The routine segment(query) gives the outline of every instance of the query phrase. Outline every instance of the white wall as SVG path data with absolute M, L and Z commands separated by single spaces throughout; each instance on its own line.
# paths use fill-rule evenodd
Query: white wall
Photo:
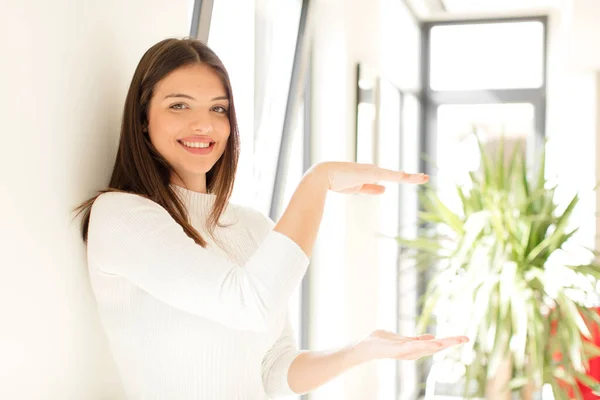
M 550 15 L 548 30 L 549 39 L 548 56 L 547 121 L 548 150 L 547 167 L 548 178 L 555 179 L 560 186 L 557 190 L 557 200 L 565 206 L 576 192 L 580 192 L 581 200 L 573 215 L 573 227 L 580 227 L 574 244 L 592 247 L 595 245 L 596 225 L 596 196 L 592 189 L 595 185 L 596 175 L 596 126 L 597 110 L 596 73 L 584 59 L 577 59 L 573 56 L 585 49 L 587 53 L 594 53 L 595 40 L 593 36 L 581 36 L 575 33 L 585 17 L 581 10 L 576 12 L 575 4 L 586 2 L 579 0 L 563 0 L 560 9 Z M 600 61 L 595 68 L 600 69 Z M 595 9 L 588 10 L 593 14 Z
M 596 44 L 600 38 L 600 2 L 593 0 L 563 0 L 563 9 L 569 6 L 567 12 L 572 14 L 572 21 L 577 23 L 571 24 L 569 31 L 569 41 L 570 43 L 568 55 L 569 63 L 576 68 L 584 70 L 596 70 L 600 69 L 600 52 L 589 49 Z
M 3 52 L 2 61 L 0 112 L 2 127 L 3 153 L 0 159 L 0 220 L 2 225 L 0 243 L 0 398 L 26 400 L 70 400 L 119 399 L 122 392 L 100 328 L 87 276 L 84 247 L 79 237 L 78 221 L 70 223 L 72 208 L 107 184 L 116 151 L 122 107 L 129 82 L 139 58 L 150 45 L 169 36 L 183 37 L 189 33 L 189 1 L 135 0 L 124 1 L 30 0 L 0 3 L 0 46 Z
M 339 347 L 359 338 L 375 328 L 376 292 L 377 275 L 372 272 L 377 260 L 370 257 L 376 252 L 372 242 L 373 224 L 377 215 L 377 198 L 362 196 L 347 196 L 330 192 L 312 261 L 311 270 L 312 295 L 311 300 L 311 349 L 320 350 Z M 366 4 L 357 0 L 347 1 L 336 0 L 324 1 L 316 0 L 313 56 L 312 151 L 314 162 L 330 160 L 343 161 L 352 161 L 354 157 L 355 62 L 359 60 L 377 65 L 377 53 L 371 46 L 376 47 L 376 10 L 369 9 L 378 3 Z M 311 394 L 311 400 L 340 398 L 349 399 L 374 398 L 368 394 L 376 390 L 375 365 L 364 365 L 337 378 Z
M 564 55 L 559 63 L 563 70 L 562 81 L 563 93 L 554 97 L 563 101 L 562 116 L 565 139 L 572 143 L 570 147 L 575 147 L 573 162 L 568 164 L 564 175 L 583 172 L 586 192 L 585 203 L 588 212 L 581 216 L 585 235 L 582 241 L 586 245 L 600 249 L 600 217 L 597 212 L 600 206 L 600 189 L 594 194 L 588 189 L 594 186 L 600 177 L 600 97 L 600 52 L 596 51 L 596 44 L 600 38 L 600 3 L 592 0 L 564 0 L 563 9 L 566 20 L 562 26 L 564 30 L 563 51 Z

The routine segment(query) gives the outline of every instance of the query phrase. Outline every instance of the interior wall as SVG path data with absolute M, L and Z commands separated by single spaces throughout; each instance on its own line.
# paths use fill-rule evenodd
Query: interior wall
M 369 232 L 373 230 L 372 222 L 377 214 L 375 197 L 350 196 L 329 192 L 325 211 L 312 259 L 311 270 L 311 306 L 310 337 L 311 349 L 320 350 L 337 348 L 359 338 L 374 327 L 375 296 L 368 295 L 376 292 L 376 275 L 372 274 L 375 261 L 369 256 L 375 253 Z M 315 30 L 313 38 L 312 109 L 312 153 L 314 162 L 327 161 L 354 161 L 355 97 L 355 64 L 358 60 L 373 64 L 377 62 L 376 51 L 370 48 L 376 43 L 375 21 L 376 13 L 360 1 L 317 0 L 315 4 Z M 350 399 L 374 398 L 368 394 L 376 390 L 376 379 L 374 365 L 363 365 L 337 378 L 310 394 L 310 400 L 339 398 Z
M 362 63 L 383 73 L 397 84 L 413 90 L 419 85 L 409 78 L 418 75 L 418 66 L 401 57 L 399 51 L 416 52 L 404 40 L 410 40 L 391 27 L 390 22 L 406 24 L 409 17 L 401 2 L 382 0 L 371 2 L 356 0 L 315 0 L 315 31 L 313 36 L 312 111 L 312 154 L 314 162 L 325 161 L 354 161 L 356 119 L 356 63 Z M 382 319 L 378 312 L 382 301 L 392 302 L 396 299 L 381 299 L 378 295 L 381 280 L 378 255 L 380 240 L 377 236 L 381 214 L 379 196 L 358 195 L 350 196 L 329 192 L 324 215 L 311 263 L 311 294 L 310 349 L 321 350 L 337 348 L 363 337 L 372 331 L 383 327 L 378 324 Z M 380 379 L 378 366 L 387 361 L 381 360 L 359 366 L 326 384 L 310 395 L 311 400 L 342 398 L 351 400 L 376 399 L 390 391 L 379 386 L 385 381 Z M 389 29 L 381 29 L 383 23 Z
M 596 180 L 596 165 L 598 157 L 595 151 L 596 143 L 597 96 L 596 91 L 596 71 L 571 57 L 576 48 L 590 48 L 595 42 L 592 37 L 573 36 L 581 21 L 581 12 L 575 12 L 574 4 L 578 1 L 564 0 L 561 8 L 550 13 L 548 22 L 547 99 L 546 134 L 548 139 L 547 152 L 547 177 L 559 184 L 555 198 L 564 208 L 575 193 L 580 193 L 581 200 L 574 212 L 571 225 L 580 229 L 572 242 L 574 251 L 572 256 L 585 255 L 578 247 L 582 245 L 590 247 L 595 246 L 596 226 L 596 195 L 593 190 Z
M 600 39 L 600 26 L 598 22 L 600 19 L 600 3 L 594 0 L 562 0 L 563 8 L 569 7 L 569 13 L 572 13 L 572 18 L 575 23 L 570 26 L 570 44 L 568 58 L 570 64 L 580 69 L 587 70 L 598 70 L 600 67 L 600 55 L 598 51 L 590 51 L 590 47 Z
M 0 14 L 0 46 L 3 50 L 3 69 L 0 80 L 3 95 L 0 100 L 0 119 L 2 123 L 3 155 L 0 159 L 0 220 L 2 224 L 0 243 L 0 399 L 44 400 L 119 399 L 123 394 L 100 327 L 87 277 L 84 246 L 79 235 L 79 220 L 71 222 L 71 209 L 107 184 L 116 152 L 123 101 L 134 69 L 145 50 L 159 40 L 172 36 L 181 37 L 189 34 L 189 1 L 135 0 L 126 1 L 30 0 L 2 4 Z

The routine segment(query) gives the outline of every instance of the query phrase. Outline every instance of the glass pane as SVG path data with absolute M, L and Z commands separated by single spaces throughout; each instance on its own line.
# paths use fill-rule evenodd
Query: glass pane
M 252 171 L 255 162 L 253 157 L 254 147 L 254 82 L 254 4 L 245 0 L 220 0 L 214 2 L 212 12 L 208 42 L 209 47 L 216 53 L 224 64 L 230 77 L 238 122 L 241 145 L 241 152 L 231 201 L 237 203 L 250 206 L 255 206 L 256 188 Z M 236 26 L 236 35 L 231 35 L 231 26 Z
M 190 31 L 191 31 L 191 27 L 193 23 L 192 18 L 193 20 L 193 11 L 195 3 L 195 0 L 187 0 L 188 6 L 188 18 L 190 23 L 189 25 L 190 29 L 187 30 Z
M 294 59 L 294 55 L 298 33 L 302 4 L 301 0 L 256 0 L 256 24 L 255 28 L 256 42 L 255 54 L 254 99 L 255 160 L 258 161 L 255 167 L 255 176 L 258 183 L 257 187 L 260 204 L 267 208 L 270 204 L 274 181 L 289 90 Z
M 544 39 L 543 24 L 538 21 L 523 22 L 447 25 L 436 26 L 431 29 L 430 44 L 430 85 L 433 90 L 466 90 L 522 88 L 537 88 L 543 84 L 543 61 Z
M 303 164 L 304 134 L 304 102 L 301 102 L 296 115 L 294 128 L 291 133 L 291 150 L 288 155 L 288 167 L 286 171 L 282 171 L 284 175 L 281 188 L 283 191 L 282 201 L 279 206 L 280 213 L 283 213 L 304 174 Z M 301 325 L 301 303 L 302 285 L 299 285 L 291 297 L 289 307 L 289 313 L 293 330 L 296 334 L 296 339 L 299 347 L 301 342 L 300 339 L 302 326 Z
M 436 164 L 438 168 L 436 176 L 440 190 L 448 190 L 448 195 L 441 194 L 445 200 L 458 207 L 458 200 L 455 196 L 454 183 L 466 184 L 469 171 L 477 171 L 480 167 L 480 158 L 475 133 L 476 131 L 487 149 L 493 156 L 503 134 L 505 138 L 505 151 L 508 159 L 512 148 L 519 144 L 523 150 L 527 150 L 527 140 L 534 135 L 534 106 L 529 103 L 513 103 L 509 104 L 459 105 L 441 105 L 437 111 L 437 157 Z

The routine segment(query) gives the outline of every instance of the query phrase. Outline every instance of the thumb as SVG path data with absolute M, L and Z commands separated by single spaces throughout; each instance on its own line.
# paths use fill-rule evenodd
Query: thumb
M 384 193 L 386 189 L 385 186 L 376 184 L 363 184 L 359 191 L 360 194 L 374 194 L 372 195 L 380 194 Z

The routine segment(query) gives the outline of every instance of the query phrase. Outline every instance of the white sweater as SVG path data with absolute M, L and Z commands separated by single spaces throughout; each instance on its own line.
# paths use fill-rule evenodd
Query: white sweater
M 170 184 L 181 196 L 191 215 L 191 223 L 209 243 L 206 249 L 196 244 L 160 205 L 140 196 L 122 193 L 105 193 L 98 197 L 91 209 L 87 253 L 91 284 L 97 301 L 102 324 L 129 400 L 262 400 L 295 394 L 288 385 L 287 374 L 290 364 L 299 353 L 287 314 L 288 299 L 305 274 L 309 259 L 299 246 L 287 236 L 273 230 L 274 222 L 254 209 L 229 203 L 220 223 L 232 226 L 215 229 L 216 243 L 206 232 L 205 221 L 217 196 L 195 192 Z

